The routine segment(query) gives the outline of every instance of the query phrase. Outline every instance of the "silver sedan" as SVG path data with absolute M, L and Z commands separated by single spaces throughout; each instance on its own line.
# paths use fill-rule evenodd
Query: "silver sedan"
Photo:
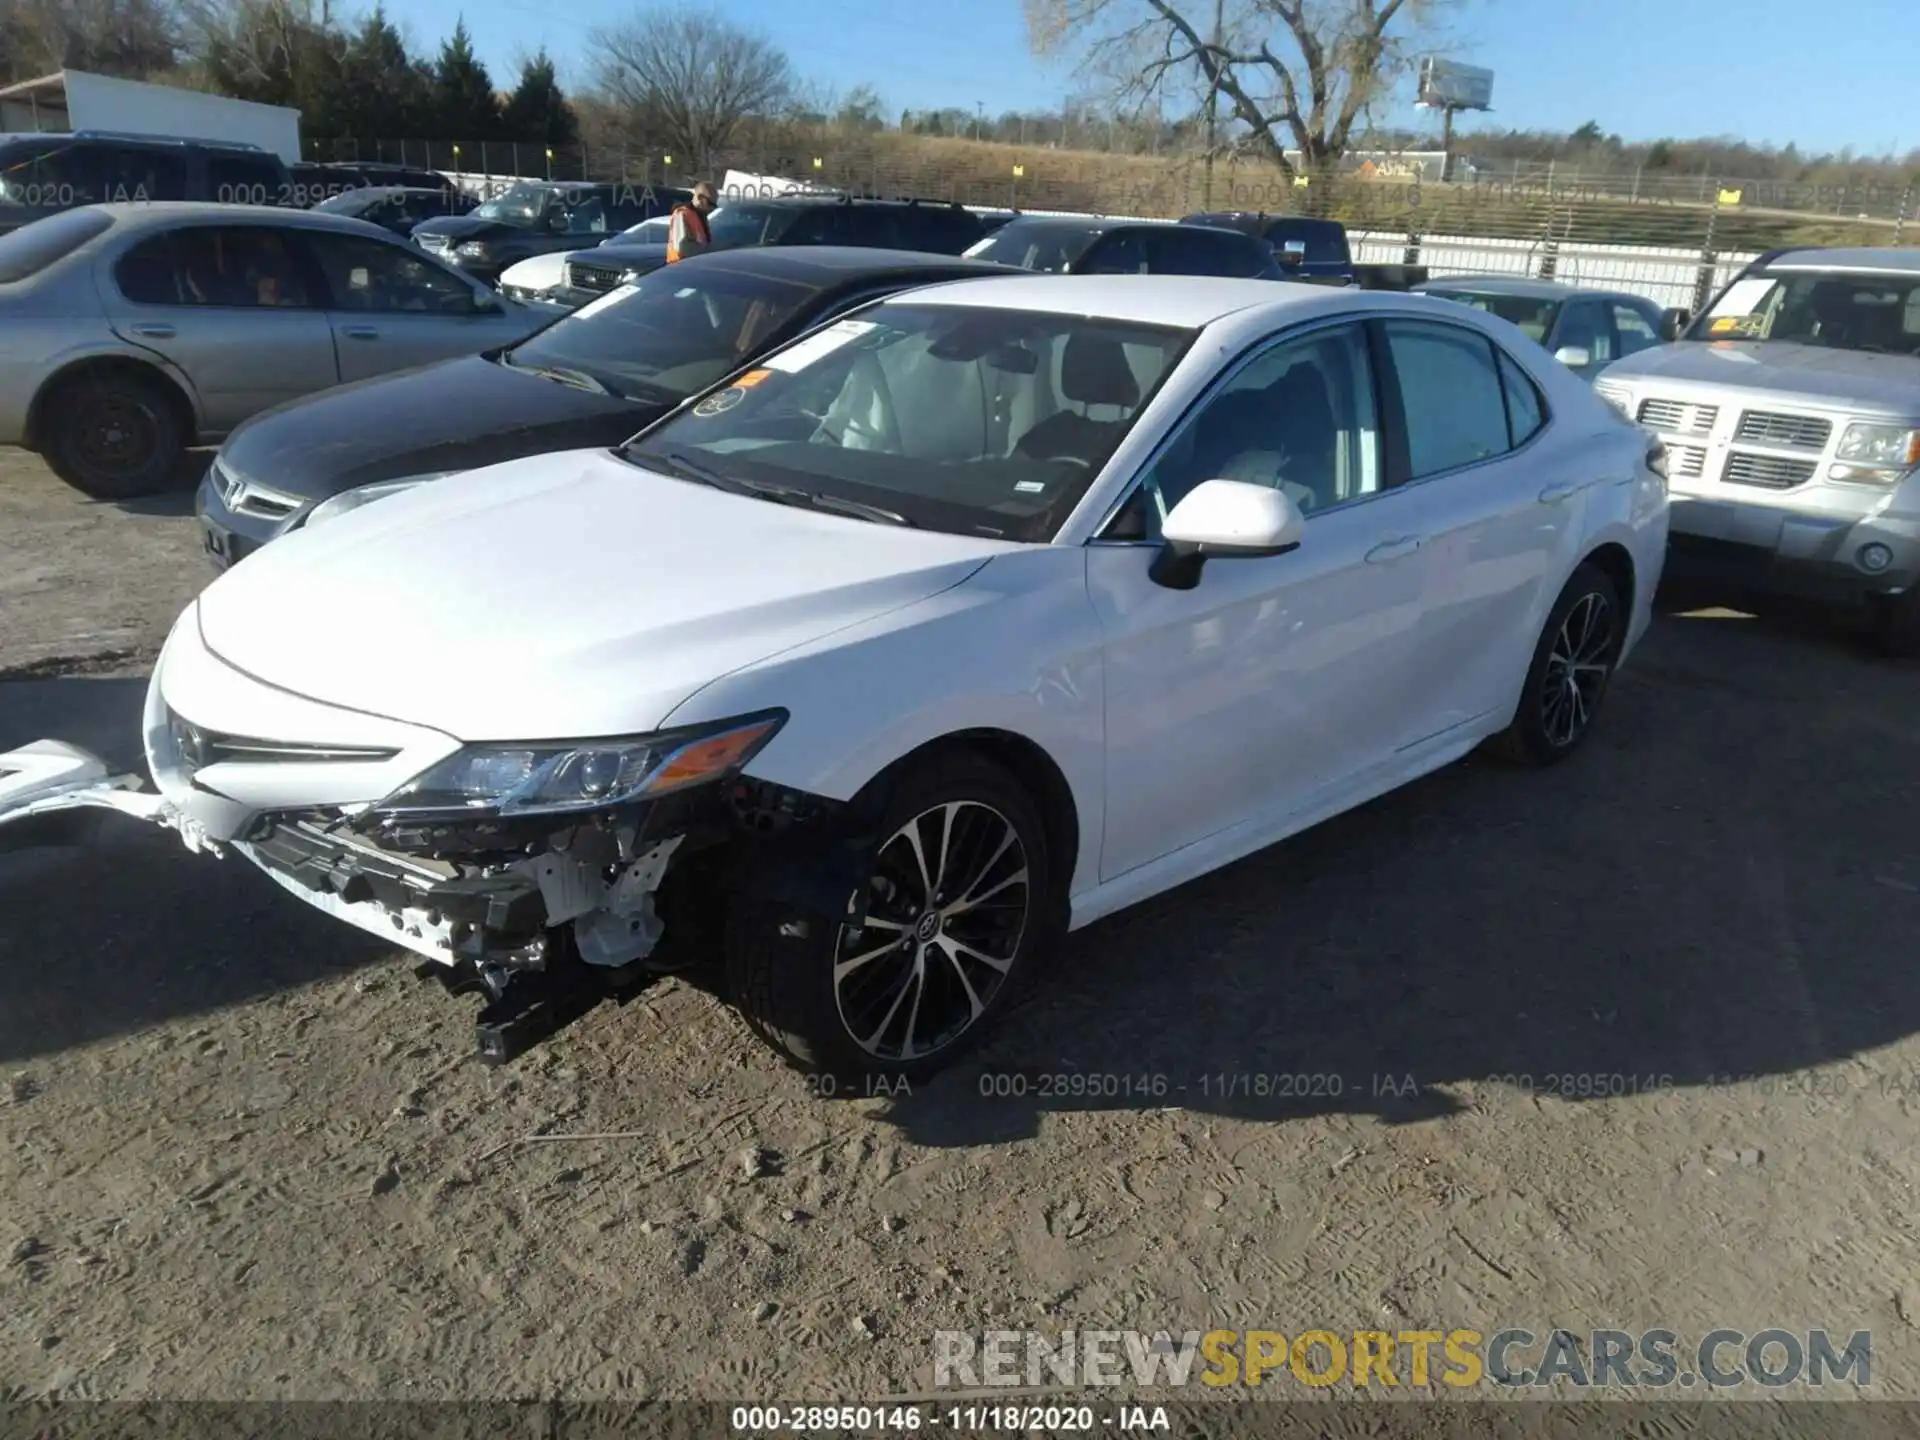
M 548 317 L 501 296 L 372 224 L 341 216 L 260 206 L 159 203 L 87 206 L 52 215 L 0 237 L 0 442 L 38 450 L 67 482 L 93 496 L 118 499 L 153 493 L 169 484 L 186 447 L 214 442 L 255 413 L 329 387 L 513 342 L 546 323 Z

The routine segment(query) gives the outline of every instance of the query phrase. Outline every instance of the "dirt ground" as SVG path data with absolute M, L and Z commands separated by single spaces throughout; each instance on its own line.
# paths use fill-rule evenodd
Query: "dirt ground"
M 1805 618 L 1698 612 L 1699 596 L 1672 601 L 1577 762 L 1533 775 L 1472 761 L 1074 937 L 1032 997 L 968 1063 L 907 1095 L 826 1098 L 772 1060 L 710 995 L 670 981 L 623 1010 L 604 1009 L 509 1069 L 470 1061 L 473 1005 L 414 979 L 405 959 L 293 902 L 243 864 L 191 856 L 166 834 L 110 820 L 93 847 L 0 855 L 0 1397 L 203 1398 L 537 1397 L 864 1401 L 928 1389 L 935 1329 L 1619 1329 L 1872 1331 L 1874 1394 L 1919 1396 L 1920 971 L 1912 965 L 1920 886 L 1920 670 L 1870 659 L 1843 630 Z M 15 451 L 0 455 L 0 749 L 53 733 L 135 765 L 143 665 L 206 572 L 185 496 L 130 509 L 83 501 Z

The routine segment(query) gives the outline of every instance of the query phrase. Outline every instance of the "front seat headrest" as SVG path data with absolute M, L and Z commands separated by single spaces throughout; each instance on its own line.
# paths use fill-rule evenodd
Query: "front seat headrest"
M 1140 400 L 1138 383 L 1120 342 L 1101 335 L 1076 334 L 1068 341 L 1062 363 L 1062 390 L 1067 399 L 1086 405 L 1103 405 L 1131 408 Z

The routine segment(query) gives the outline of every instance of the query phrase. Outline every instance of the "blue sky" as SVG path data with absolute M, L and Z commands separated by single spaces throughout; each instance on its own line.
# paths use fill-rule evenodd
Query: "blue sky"
M 1901 45 L 1913 35 L 1914 0 L 1830 0 L 1834 24 L 1804 0 L 1463 0 L 1447 21 L 1449 52 L 1495 71 L 1493 121 L 1519 128 L 1570 129 L 1590 119 L 1629 139 L 1723 135 L 1814 149 L 1877 153 L 1920 146 L 1920 123 L 1904 118 L 1909 84 Z M 1043 67 L 1030 57 L 1019 0 L 710 0 L 713 9 L 768 34 L 788 52 L 801 76 L 845 91 L 863 82 L 876 86 L 889 110 L 985 106 L 987 113 L 1054 106 L 1074 82 L 1069 67 Z M 634 13 L 631 0 L 388 0 L 388 12 L 417 46 L 436 45 L 457 13 L 463 13 L 477 48 L 502 83 L 509 83 L 520 56 L 544 45 L 557 58 L 564 80 L 585 73 L 585 31 Z M 1409 104 L 1387 119 L 1399 123 L 1424 123 Z

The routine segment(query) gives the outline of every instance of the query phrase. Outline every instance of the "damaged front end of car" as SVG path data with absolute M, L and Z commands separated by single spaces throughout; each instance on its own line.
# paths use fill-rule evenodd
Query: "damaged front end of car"
M 725 919 L 737 906 L 775 903 L 787 914 L 853 924 L 872 838 L 852 807 L 745 775 L 744 768 L 785 722 L 785 712 L 767 712 L 691 729 L 613 740 L 461 747 L 377 802 L 262 809 L 226 835 L 210 834 L 180 783 L 226 801 L 198 779 L 195 751 L 210 743 L 195 728 L 169 717 L 169 740 L 187 762 L 156 795 L 77 747 L 46 740 L 0 756 L 0 824 L 96 806 L 175 828 L 191 849 L 221 854 L 234 849 L 296 898 L 425 958 L 415 971 L 457 994 L 480 994 L 476 1050 L 483 1061 L 500 1065 L 524 1053 L 607 1000 L 624 1003 L 663 975 L 704 965 L 724 942 Z M 273 763 L 259 741 L 245 760 Z

